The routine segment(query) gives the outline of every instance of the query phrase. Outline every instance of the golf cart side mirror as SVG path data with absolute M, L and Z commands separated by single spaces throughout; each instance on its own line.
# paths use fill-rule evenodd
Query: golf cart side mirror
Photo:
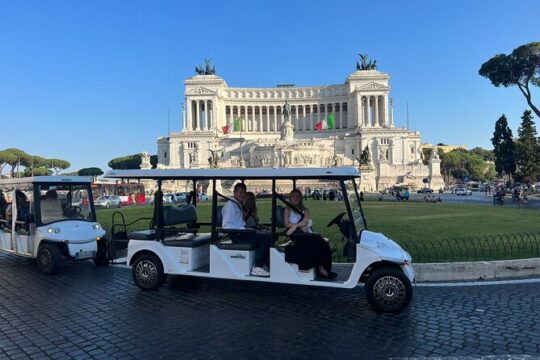
M 25 216 L 25 222 L 28 223 L 34 223 L 35 221 L 35 219 L 34 214 L 30 213 Z

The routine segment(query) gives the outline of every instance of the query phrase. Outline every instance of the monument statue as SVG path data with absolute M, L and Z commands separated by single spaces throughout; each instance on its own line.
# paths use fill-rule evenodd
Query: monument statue
M 140 168 L 143 169 L 150 169 L 151 167 L 150 159 L 151 157 L 148 151 L 144 151 L 141 155 L 141 163 Z
M 294 136 L 294 132 L 292 122 L 290 121 L 291 107 L 287 100 L 286 101 L 285 103 L 282 107 L 282 114 L 284 117 L 284 121 L 281 127 L 281 140 L 285 141 L 289 141 L 293 140 Z
M 370 166 L 371 164 L 371 156 L 368 145 L 366 145 L 366 146 L 359 157 L 355 158 L 358 160 L 359 164 L 359 166 Z
M 435 147 L 433 147 L 431 151 L 430 160 L 440 160 L 438 152 L 438 149 Z
M 209 158 L 208 159 L 209 167 L 212 168 L 218 168 L 219 163 L 219 159 L 223 156 L 223 151 L 215 150 L 209 150 L 210 154 L 211 154 Z
M 283 106 L 282 114 L 284 117 L 286 123 L 289 120 L 291 112 L 291 107 L 287 100 L 286 100 L 284 105 Z
M 206 65 L 204 66 L 195 66 L 195 73 L 198 75 L 215 75 L 216 71 L 215 70 L 215 66 L 212 66 L 211 63 L 212 59 L 207 59 L 205 58 L 204 60 Z
M 371 59 L 368 63 L 369 55 L 367 54 L 358 54 L 361 60 L 361 64 L 357 60 L 356 63 L 356 67 L 358 71 L 367 70 L 376 70 L 377 65 L 377 61 L 376 60 L 372 62 Z

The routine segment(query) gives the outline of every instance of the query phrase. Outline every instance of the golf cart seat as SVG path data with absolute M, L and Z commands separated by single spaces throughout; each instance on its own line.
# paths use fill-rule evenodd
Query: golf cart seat
M 222 213 L 223 206 L 217 206 L 216 217 L 216 227 L 220 227 L 222 226 L 222 222 L 223 218 Z
M 191 205 L 184 205 L 180 206 L 167 206 L 163 208 L 163 220 L 164 226 L 172 226 L 182 224 L 195 224 L 197 221 L 197 215 L 195 206 Z
M 136 240 L 156 240 L 156 235 L 154 230 L 143 230 L 139 231 L 131 232 L 128 236 L 129 239 Z
M 247 243 L 234 243 L 229 239 L 217 243 L 218 248 L 225 250 L 248 251 L 254 250 L 258 248 L 258 244 L 254 241 Z M 251 229 L 220 229 L 219 232 L 223 234 L 236 236 L 235 235 L 242 236 L 240 235 L 244 233 L 249 235 L 255 231 Z M 223 219 L 222 212 L 223 206 L 218 206 L 216 213 L 216 226 L 221 228 Z
M 224 241 L 226 242 L 221 242 L 217 244 L 218 248 L 224 250 L 248 251 L 252 251 L 257 249 L 258 247 L 258 243 L 254 241 L 253 241 L 246 243 L 234 243 L 231 241 Z
M 211 243 L 211 234 L 203 234 L 199 235 L 191 234 L 179 234 L 174 237 L 166 238 L 163 243 L 167 246 L 179 247 L 190 248 L 195 248 L 206 245 Z
M 284 228 L 285 227 L 284 220 L 284 207 L 280 205 L 276 205 L 276 227 L 280 228 Z

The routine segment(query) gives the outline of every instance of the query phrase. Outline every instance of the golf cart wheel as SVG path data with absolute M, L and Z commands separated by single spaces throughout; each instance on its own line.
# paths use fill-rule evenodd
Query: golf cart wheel
M 132 264 L 132 275 L 134 283 L 140 288 L 144 290 L 156 290 L 165 282 L 165 278 L 162 261 L 154 254 L 150 253 L 144 253 L 136 257 Z
M 399 312 L 407 306 L 412 297 L 412 286 L 409 280 L 406 276 L 400 269 L 392 268 L 381 268 L 374 271 L 368 278 L 365 284 L 366 295 L 369 302 L 375 309 L 385 312 Z
M 108 203 L 107 202 L 105 206 L 108 210 L 110 208 L 110 204 Z
M 37 257 L 37 263 L 38 267 L 43 273 L 48 274 L 53 274 L 57 272 L 60 265 L 62 255 L 60 250 L 57 246 L 50 244 L 41 244 L 38 250 Z
M 105 267 L 109 265 L 109 259 L 107 255 L 107 248 L 106 239 L 102 239 L 97 242 L 97 251 L 96 256 L 93 260 L 94 264 L 99 267 Z

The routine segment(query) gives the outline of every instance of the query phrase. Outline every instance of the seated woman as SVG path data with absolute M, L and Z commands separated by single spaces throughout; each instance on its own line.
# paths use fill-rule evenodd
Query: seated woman
M 297 189 L 293 189 L 289 196 L 289 200 L 294 209 L 287 207 L 284 211 L 284 224 L 288 228 L 287 235 L 293 240 L 292 244 L 287 246 L 285 250 L 285 260 L 290 263 L 297 263 L 300 270 L 316 269 L 320 277 L 329 278 L 334 278 L 338 275 L 331 271 L 332 265 L 331 250 L 328 244 L 322 236 L 314 234 L 311 236 L 302 236 L 303 233 L 312 233 L 312 222 L 309 211 L 303 204 L 303 200 L 302 193 Z
M 246 192 L 243 203 L 243 215 L 245 223 L 245 227 L 250 228 L 258 228 L 260 227 L 256 203 L 256 195 L 252 192 Z

